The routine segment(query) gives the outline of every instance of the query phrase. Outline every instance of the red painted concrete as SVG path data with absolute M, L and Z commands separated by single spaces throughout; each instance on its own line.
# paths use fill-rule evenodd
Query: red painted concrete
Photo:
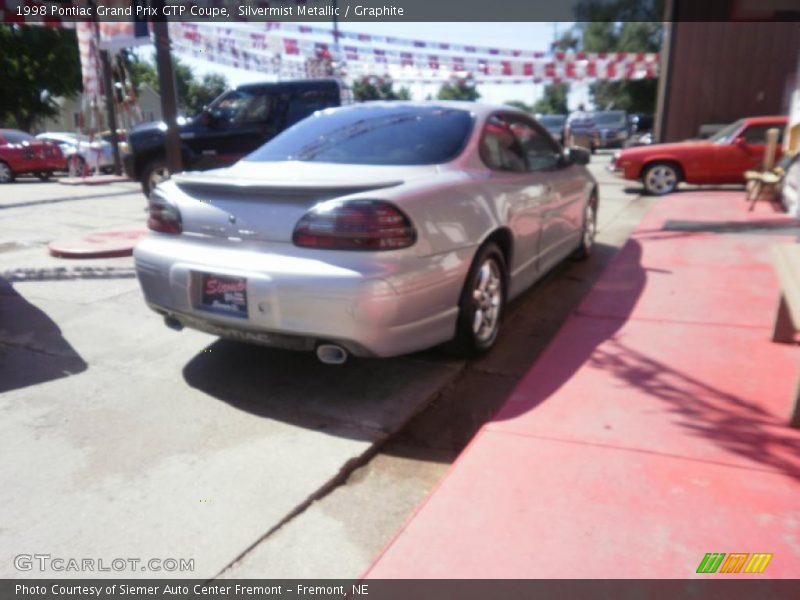
M 748 214 L 741 192 L 680 193 L 660 200 L 499 413 L 479 434 L 443 481 L 371 567 L 366 576 L 377 578 L 674 578 L 705 577 L 694 573 L 706 552 L 773 552 L 765 576 L 796 577 L 800 574 L 800 432 L 786 427 L 787 417 L 800 368 L 800 346 L 774 344 L 768 339 L 779 290 L 769 260 L 769 245 L 794 239 L 784 227 L 794 224 L 764 204 Z M 674 231 L 691 221 L 738 232 L 724 233 Z
M 50 254 L 55 257 L 84 259 L 97 258 L 106 258 L 131 256 L 136 243 L 146 234 L 146 230 L 134 230 L 97 232 L 78 238 L 63 239 L 51 242 L 48 246 Z
M 798 569 L 797 545 L 798 523 L 797 486 L 789 486 L 780 475 L 645 453 L 489 431 L 484 431 L 428 502 L 369 571 L 369 578 L 692 578 L 705 552 L 774 552 L 774 557 L 766 572 L 771 577 L 797 577 Z

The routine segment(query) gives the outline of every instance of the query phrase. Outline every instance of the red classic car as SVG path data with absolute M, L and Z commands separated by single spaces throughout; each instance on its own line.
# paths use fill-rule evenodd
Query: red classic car
M 735 184 L 744 183 L 744 172 L 752 169 L 761 170 L 766 144 L 766 134 L 769 129 L 776 128 L 780 130 L 776 161 L 780 156 L 780 141 L 787 122 L 787 117 L 776 116 L 772 117 L 756 117 L 741 119 L 724 128 L 707 140 L 689 140 L 684 142 L 660 144 L 625 149 L 615 154 L 608 168 L 626 179 L 641 180 L 647 192 L 659 195 L 673 192 L 681 181 L 696 184 Z
M 24 132 L 10 129 L 0 129 L 0 184 L 12 182 L 18 174 L 33 173 L 43 180 L 49 178 L 55 170 L 66 170 L 66 160 L 59 146 L 53 143 L 40 140 Z

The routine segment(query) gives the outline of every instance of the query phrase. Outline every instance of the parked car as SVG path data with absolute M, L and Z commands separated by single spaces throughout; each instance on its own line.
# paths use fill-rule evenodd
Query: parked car
M 185 326 L 247 342 L 316 352 L 321 361 L 340 364 L 349 355 L 390 357 L 448 342 L 463 355 L 483 353 L 494 345 L 505 305 L 568 255 L 588 256 L 593 246 L 598 202 L 597 183 L 585 167 L 590 154 L 582 149 L 563 150 L 526 111 L 464 102 L 440 103 L 376 102 L 320 111 L 289 129 L 231 167 L 202 173 L 178 174 L 157 186 L 149 199 L 149 234 L 134 248 L 136 270 L 147 304 L 177 330 Z
M 57 144 L 66 158 L 68 168 L 70 172 L 80 175 L 87 171 L 94 171 L 98 169 L 103 172 L 112 172 L 114 167 L 113 150 L 111 144 L 102 140 L 91 140 L 87 135 L 65 132 L 48 132 L 37 135 L 37 139 Z
M 564 128 L 566 123 L 567 117 L 566 115 L 556 114 L 544 114 L 540 115 L 537 115 L 537 120 L 546 128 L 553 138 L 563 145 L 564 143 Z
M 43 180 L 47 179 L 56 171 L 66 169 L 66 160 L 58 145 L 37 139 L 32 135 L 18 130 L 8 129 L 0 129 L 0 183 L 8 183 L 13 182 L 16 176 L 22 174 L 34 174 Z
M 597 111 L 592 116 L 595 126 L 593 133 L 593 148 L 621 148 L 627 140 L 629 136 L 628 116 L 625 111 Z
M 659 144 L 625 149 L 615 154 L 608 168 L 627 180 L 641 180 L 648 193 L 660 195 L 670 193 L 675 190 L 681 181 L 696 184 L 733 184 L 744 183 L 744 171 L 761 168 L 766 146 L 766 134 L 769 129 L 778 128 L 782 134 L 787 122 L 787 117 L 777 116 L 773 117 L 756 117 L 741 119 L 725 127 L 707 140 L 691 140 L 677 143 Z M 779 138 L 776 160 L 780 157 L 781 143 Z
M 344 92 L 338 81 L 333 79 L 320 79 L 243 85 L 222 94 L 197 116 L 180 124 L 181 151 L 184 169 L 189 170 L 203 170 L 230 165 L 255 149 L 285 129 L 319 109 L 341 105 Z M 166 126 L 162 123 L 149 123 L 134 127 L 129 133 L 128 142 L 130 152 L 125 157 L 125 170 L 130 177 L 141 182 L 143 192 L 147 195 L 155 185 L 170 176 L 166 163 L 165 138 Z

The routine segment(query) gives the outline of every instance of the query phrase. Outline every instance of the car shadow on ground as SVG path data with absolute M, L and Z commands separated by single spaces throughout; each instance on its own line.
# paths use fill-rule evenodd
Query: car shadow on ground
M 381 453 L 404 458 L 450 463 L 456 458 L 483 425 L 495 416 L 518 384 L 553 340 L 564 323 L 590 291 L 606 267 L 620 250 L 618 246 L 596 243 L 591 257 L 585 261 L 566 260 L 555 267 L 536 284 L 509 303 L 496 347 L 487 356 L 470 361 L 460 376 L 458 386 L 462 394 L 445 390 L 397 436 L 381 449 Z
M 87 364 L 64 338 L 55 322 L 45 313 L 18 294 L 9 281 L 0 276 L 0 393 L 33 385 L 81 373 L 87 369 Z
M 677 189 L 670 193 L 663 196 L 665 198 L 675 194 L 681 194 L 695 192 L 722 192 L 741 191 L 743 202 L 745 197 L 745 190 L 744 185 L 731 184 L 721 185 L 704 185 L 682 184 Z M 623 188 L 623 192 L 627 194 L 640 196 L 648 194 L 642 185 L 628 185 Z
M 379 440 L 400 428 L 414 414 L 425 406 L 429 398 L 458 372 L 460 364 L 431 352 L 390 359 L 349 358 L 344 365 L 329 365 L 321 363 L 314 353 L 274 349 L 220 339 L 195 356 L 183 369 L 184 379 L 191 387 L 251 414 L 334 435 L 357 439 Z
M 565 261 L 553 269 L 540 281 L 508 305 L 498 345 L 486 359 L 474 360 L 471 365 L 482 370 L 482 363 L 494 357 L 506 365 L 505 355 L 512 354 L 518 377 L 504 376 L 501 382 L 477 382 L 468 403 L 451 398 L 445 393 L 448 382 L 456 377 L 465 362 L 453 359 L 442 346 L 403 357 L 387 359 L 350 359 L 342 366 L 320 364 L 313 353 L 285 351 L 224 340 L 214 342 L 184 366 L 183 377 L 190 386 L 240 409 L 260 416 L 314 429 L 326 428 L 330 434 L 360 437 L 397 431 L 397 423 L 410 421 L 410 431 L 402 431 L 396 447 L 384 448 L 391 454 L 406 455 L 407 445 L 414 446 L 413 458 L 434 461 L 449 461 L 453 451 L 460 451 L 479 428 L 498 411 L 515 383 L 535 360 L 572 310 L 586 294 L 620 248 L 598 243 L 589 262 Z M 559 312 L 559 318 L 540 321 L 529 318 L 517 319 L 517 312 L 538 297 L 544 313 Z M 565 307 L 562 292 L 566 286 L 580 291 L 573 303 Z M 520 336 L 540 338 L 534 342 L 519 342 Z

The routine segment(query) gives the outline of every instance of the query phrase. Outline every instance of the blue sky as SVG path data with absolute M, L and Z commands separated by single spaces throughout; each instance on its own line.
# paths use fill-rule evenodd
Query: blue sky
M 526 22 L 498 23 L 455 22 L 415 23 L 377 22 L 349 22 L 340 24 L 340 30 L 468 45 L 492 46 L 535 51 L 548 51 L 555 35 L 564 32 L 572 23 Z M 500 103 L 510 100 L 521 100 L 530 104 L 541 96 L 543 86 L 534 84 L 507 85 L 480 85 L 478 90 L 483 100 L 494 103 Z M 188 57 L 181 57 L 197 74 L 202 75 L 208 72 L 216 72 L 224 74 L 232 85 L 262 80 L 266 77 L 261 73 L 232 68 Z M 582 102 L 588 104 L 588 86 L 584 84 L 572 84 L 570 98 L 570 109 Z M 435 95 L 439 85 L 412 84 L 410 88 L 414 99 L 424 99 L 428 94 Z M 152 55 L 152 50 L 140 50 L 144 55 Z M 314 22 L 314 26 L 327 27 L 331 25 Z

